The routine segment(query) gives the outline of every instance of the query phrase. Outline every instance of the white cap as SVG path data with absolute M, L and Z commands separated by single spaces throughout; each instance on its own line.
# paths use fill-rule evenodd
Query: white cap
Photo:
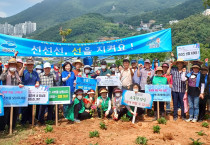
M 48 62 L 47 61 L 44 65 L 44 68 L 51 68 L 51 64 Z

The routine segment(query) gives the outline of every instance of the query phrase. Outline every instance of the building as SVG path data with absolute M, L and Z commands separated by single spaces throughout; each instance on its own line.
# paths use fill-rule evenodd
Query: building
M 210 14 L 210 9 L 206 9 L 202 14 L 205 16 L 209 16 Z
M 178 20 L 171 20 L 173 21 L 169 21 L 170 26 L 171 25 L 179 22 Z
M 35 31 L 36 31 L 36 23 L 31 23 L 33 22 L 29 21 L 28 22 L 16 24 L 15 26 L 12 25 L 7 23 L 7 22 L 4 24 L 0 24 L 0 33 L 10 35 L 21 37 L 24 35 L 30 34 L 31 33 Z

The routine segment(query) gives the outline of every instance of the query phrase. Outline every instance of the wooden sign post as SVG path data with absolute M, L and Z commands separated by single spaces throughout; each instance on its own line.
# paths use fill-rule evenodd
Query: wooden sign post
M 13 120 L 13 107 L 11 107 L 10 112 L 10 126 L 9 133 L 11 136 L 12 132 Z

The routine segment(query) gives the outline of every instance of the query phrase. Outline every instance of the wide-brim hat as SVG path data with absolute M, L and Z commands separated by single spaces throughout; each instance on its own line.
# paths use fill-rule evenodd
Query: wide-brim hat
M 187 62 L 182 59 L 177 59 L 177 61 L 173 62 L 173 65 L 178 65 L 176 64 L 180 62 L 183 63 L 185 65 L 187 65 L 189 63 Z
M 77 60 L 71 64 L 75 67 L 76 65 L 76 63 L 80 63 L 82 67 L 83 66 L 85 65 L 80 61 L 82 60 Z
M 163 73 L 163 71 L 162 67 L 157 67 L 156 71 L 154 72 L 157 73 L 157 71 L 162 71 Z
M 91 89 L 92 90 L 88 90 L 87 94 L 95 94 L 95 91 Z
M 17 62 L 15 58 L 11 58 L 8 62 L 8 64 L 16 64 Z
M 169 69 L 169 64 L 165 62 L 165 63 L 162 64 L 162 67 L 168 67 Z
M 193 68 L 197 68 L 201 69 L 200 65 L 195 64 L 191 67 Z
M 26 64 L 34 64 L 34 60 L 30 58 L 29 57 L 26 61 Z
M 84 93 L 82 89 L 77 89 L 75 92 L 75 94 L 83 94 Z
M 105 88 L 101 88 L 99 91 L 100 95 L 102 93 L 108 93 L 108 90 Z
M 202 61 L 198 60 L 194 60 L 190 62 L 190 63 L 194 65 L 195 64 L 203 65 L 202 64 L 204 63 Z
M 201 70 L 205 70 L 208 71 L 208 67 L 207 66 L 203 66 L 202 68 L 201 66 Z
M 113 93 L 117 93 L 118 92 L 122 93 L 122 90 L 118 88 L 116 89 L 115 89 Z

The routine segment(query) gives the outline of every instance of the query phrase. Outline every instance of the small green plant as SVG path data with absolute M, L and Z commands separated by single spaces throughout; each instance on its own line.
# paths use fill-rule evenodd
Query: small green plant
M 95 137 L 99 137 L 99 132 L 95 130 L 96 131 L 89 132 L 89 137 L 91 138 Z
M 104 130 L 108 129 L 107 128 L 107 127 L 104 122 L 100 122 L 100 128 Z
M 124 122 L 129 122 L 130 120 L 131 119 L 127 117 L 125 113 L 121 118 L 121 121 Z
M 44 129 L 46 133 L 48 132 L 52 132 L 53 131 L 53 127 L 51 125 L 47 125 L 45 129 Z
M 55 121 L 51 120 L 49 120 L 45 122 L 45 124 L 52 125 L 56 124 L 55 123 Z
M 195 132 L 200 136 L 207 135 L 202 131 L 198 132 Z
M 148 138 L 144 137 L 138 136 L 135 141 L 136 144 L 146 145 L 148 140 L 146 139 Z
M 192 140 L 192 145 L 200 145 L 205 144 L 199 141 L 200 139 L 200 138 L 196 140 L 195 140 L 191 138 L 189 139 Z
M 205 114 L 204 119 L 204 120 L 208 120 L 210 117 L 210 115 L 209 114 Z
M 55 142 L 56 141 L 52 138 L 47 138 L 45 141 L 46 144 L 51 144 Z
M 160 133 L 160 129 L 161 129 L 159 125 L 155 125 L 157 126 L 153 126 L 153 133 Z
M 98 143 L 94 144 L 90 143 L 89 145 L 98 145 Z
M 154 111 L 152 110 L 148 110 L 147 113 L 149 117 L 153 117 L 154 115 Z
M 167 122 L 167 120 L 163 117 L 162 117 L 157 120 L 159 124 L 166 124 Z
M 202 125 L 202 127 L 208 128 L 209 126 L 210 125 L 206 122 L 203 122 Z

